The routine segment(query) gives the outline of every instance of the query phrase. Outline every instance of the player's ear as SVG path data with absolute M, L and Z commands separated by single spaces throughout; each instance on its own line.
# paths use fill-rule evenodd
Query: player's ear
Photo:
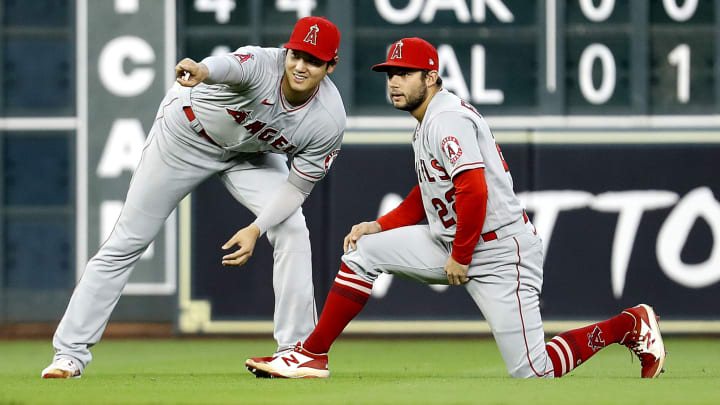
M 327 63 L 327 72 L 328 74 L 333 72 L 338 63 L 339 59 L 337 56 Z
M 436 70 L 430 70 L 432 71 L 428 71 L 425 78 L 426 84 L 427 87 L 431 87 L 436 84 L 439 77 L 438 71 Z

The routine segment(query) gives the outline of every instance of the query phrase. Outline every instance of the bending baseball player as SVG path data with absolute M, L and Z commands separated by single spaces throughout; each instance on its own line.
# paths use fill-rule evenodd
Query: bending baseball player
M 221 259 L 224 266 L 244 265 L 252 255 L 257 239 L 266 232 L 274 251 L 273 283 L 275 296 L 274 334 L 280 350 L 306 338 L 315 325 L 316 313 L 313 291 L 309 233 L 300 207 L 317 182 L 324 177 L 338 154 L 346 123 L 346 116 L 339 92 L 327 75 L 336 68 L 340 33 L 334 24 L 324 18 L 306 17 L 298 21 L 284 49 L 245 46 L 228 55 L 206 58 L 200 63 L 185 58 L 175 67 L 179 85 L 170 90 L 160 105 L 140 162 L 133 176 L 122 212 L 112 232 L 95 256 L 90 259 L 54 336 L 55 355 L 52 363 L 42 371 L 42 378 L 80 377 L 92 358 L 89 348 L 98 342 L 135 264 L 181 199 L 212 175 L 218 175 L 230 193 L 257 216 L 253 223 L 237 232 L 221 248 L 231 250 Z M 287 167 L 288 157 L 292 158 L 291 170 Z
M 373 71 L 386 72 L 388 89 L 394 107 L 409 112 L 418 122 L 412 138 L 418 184 L 397 208 L 375 221 L 356 224 L 344 240 L 345 254 L 317 326 L 308 339 L 291 350 L 273 357 L 247 359 L 246 366 L 255 376 L 296 378 L 329 376 L 327 352 L 345 327 L 361 310 L 369 298 L 374 281 L 380 273 L 390 273 L 434 284 L 464 285 L 488 322 L 510 376 L 520 378 L 562 376 L 585 362 L 599 350 L 613 343 L 620 343 L 631 349 L 641 360 L 641 377 L 654 378 L 662 372 L 665 350 L 655 314 L 651 307 L 642 304 L 625 310 L 614 318 L 555 336 L 546 345 L 539 305 L 543 274 L 542 243 L 514 193 L 509 169 L 487 124 L 475 108 L 443 88 L 438 73 L 438 56 L 434 46 L 419 38 L 404 38 L 392 44 L 385 63 L 372 66 Z M 416 225 L 426 218 L 428 225 Z

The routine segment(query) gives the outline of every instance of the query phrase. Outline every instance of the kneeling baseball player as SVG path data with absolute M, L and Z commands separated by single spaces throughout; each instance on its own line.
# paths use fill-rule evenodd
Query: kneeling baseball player
M 373 71 L 386 72 L 388 89 L 394 107 L 409 112 L 418 122 L 412 138 L 415 167 L 419 183 L 396 209 L 376 220 L 355 225 L 344 239 L 345 254 L 317 326 L 307 339 L 290 350 L 268 357 L 247 359 L 246 367 L 258 377 L 325 378 L 329 376 L 327 352 L 348 323 L 361 311 L 370 296 L 374 280 L 382 273 L 401 275 L 433 284 L 464 285 L 489 324 L 510 376 L 517 378 L 561 377 L 586 361 L 601 349 L 613 343 L 625 345 L 640 358 L 642 378 L 655 378 L 662 372 L 666 353 L 655 313 L 650 306 L 642 304 L 626 309 L 611 319 L 560 334 L 545 342 L 539 304 L 543 275 L 542 243 L 514 192 L 509 168 L 487 124 L 475 108 L 443 88 L 438 73 L 438 56 L 434 46 L 419 38 L 404 38 L 392 44 L 385 63 L 372 66 Z M 416 225 L 426 218 L 428 225 Z

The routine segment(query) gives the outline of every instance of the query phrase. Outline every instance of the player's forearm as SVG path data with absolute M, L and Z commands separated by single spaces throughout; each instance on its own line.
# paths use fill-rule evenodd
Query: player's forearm
M 381 226 L 382 230 L 385 231 L 404 226 L 415 225 L 425 218 L 425 213 L 419 186 L 415 186 L 399 206 L 388 213 L 377 219 L 377 223 Z
M 475 247 L 481 235 L 486 213 L 487 199 L 487 186 L 484 174 L 484 169 L 471 169 L 457 175 L 453 180 L 455 188 L 455 209 L 457 216 L 456 233 L 452 249 L 452 258 L 460 264 L 470 264 Z
M 286 219 L 301 206 L 312 189 L 312 185 L 301 184 L 297 184 L 297 180 L 291 175 L 286 183 L 274 194 L 253 223 L 260 229 L 260 235 L 264 234 L 268 229 L 280 223 Z
M 209 69 L 209 75 L 203 82 L 207 84 L 216 84 L 220 83 L 225 84 L 230 84 L 239 83 L 241 80 L 241 71 L 233 61 L 231 56 L 210 56 L 200 61 Z

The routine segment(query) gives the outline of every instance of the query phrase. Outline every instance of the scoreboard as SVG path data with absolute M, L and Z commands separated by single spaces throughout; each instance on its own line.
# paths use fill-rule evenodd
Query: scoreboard
M 179 7 L 179 54 L 199 59 L 216 52 L 226 52 L 246 44 L 279 46 L 286 40 L 297 18 L 308 15 L 327 16 L 339 26 L 342 36 L 339 67 L 333 77 L 343 96 L 349 113 L 353 115 L 393 114 L 386 104 L 383 75 L 370 71 L 370 65 L 384 60 L 388 46 L 401 37 L 419 36 L 434 44 L 438 50 L 444 87 L 476 105 L 487 115 L 709 115 L 718 114 L 719 83 L 720 9 L 718 0 L 320 0 L 186 0 Z

